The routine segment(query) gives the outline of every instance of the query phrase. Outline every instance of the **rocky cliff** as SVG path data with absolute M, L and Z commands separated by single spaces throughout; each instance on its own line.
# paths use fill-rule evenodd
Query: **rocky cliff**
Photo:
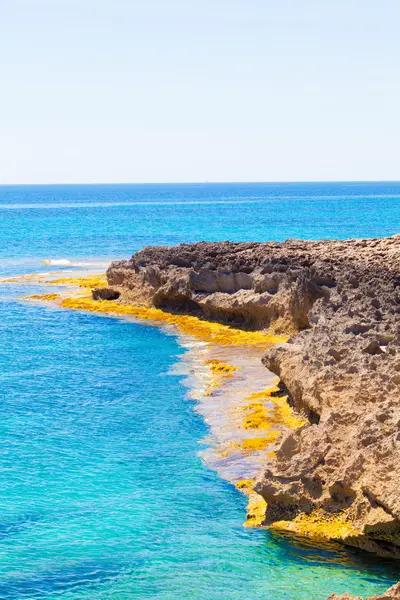
M 383 555 L 400 556 L 400 375 L 400 235 L 393 238 L 320 242 L 292 240 L 281 243 L 202 243 L 172 247 L 148 247 L 134 255 L 130 260 L 112 263 L 107 273 L 109 288 L 95 292 L 101 297 L 120 298 L 121 302 L 141 303 L 252 329 L 266 328 L 291 335 L 287 343 L 277 345 L 266 353 L 263 360 L 267 368 L 278 375 L 291 403 L 308 414 L 309 423 L 281 439 L 255 490 L 268 502 L 265 524 L 283 520 L 294 521 L 305 515 L 313 515 L 330 522 L 338 517 L 352 525 L 345 542 Z

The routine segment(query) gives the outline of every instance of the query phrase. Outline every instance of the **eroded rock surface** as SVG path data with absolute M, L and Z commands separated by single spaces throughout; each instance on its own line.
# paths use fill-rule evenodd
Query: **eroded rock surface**
M 400 599 L 400 583 L 399 583 L 391 588 L 381 596 L 376 595 L 365 600 L 396 600 Z M 355 597 L 348 594 L 338 596 L 334 594 L 329 597 L 328 600 L 364 600 L 360 597 L 354 598 Z
M 328 520 L 339 515 L 352 523 L 353 532 L 345 542 L 380 554 L 400 556 L 400 288 L 400 236 L 382 239 L 313 242 L 289 240 L 284 243 L 202 243 L 172 247 L 148 247 L 134 255 L 130 260 L 112 263 L 107 273 L 109 285 L 120 294 L 120 301 L 142 303 L 180 312 L 187 312 L 249 328 L 272 328 L 275 332 L 292 334 L 290 340 L 267 351 L 263 361 L 268 368 L 279 376 L 295 407 L 305 410 L 310 423 L 282 438 L 256 489 L 268 503 L 266 524 L 311 513 L 324 514 Z
M 305 271 L 310 266 L 307 255 L 296 255 L 295 249 L 301 242 L 294 242 L 285 246 L 278 244 L 237 243 L 223 242 L 219 243 L 202 243 L 172 247 L 148 247 L 137 253 L 128 261 L 113 262 L 106 273 L 111 286 L 122 289 L 125 300 L 144 303 L 166 309 L 199 314 L 204 317 L 253 328 L 267 327 L 273 323 L 275 331 L 292 332 L 308 327 L 308 313 L 314 301 L 325 293 L 320 284 L 327 282 L 321 281 L 316 271 L 316 280 L 306 276 Z

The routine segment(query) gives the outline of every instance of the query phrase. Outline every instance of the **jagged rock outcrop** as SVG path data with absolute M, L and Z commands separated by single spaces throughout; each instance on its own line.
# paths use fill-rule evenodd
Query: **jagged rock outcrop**
M 308 313 L 314 301 L 325 293 L 322 285 L 331 283 L 318 276 L 318 269 L 314 276 L 307 277 L 304 270 L 308 268 L 308 258 L 299 256 L 295 264 L 289 264 L 290 257 L 281 252 L 272 253 L 273 249 L 280 250 L 280 244 L 234 243 L 225 242 L 216 244 L 203 243 L 173 247 L 148 247 L 134 255 L 131 260 L 112 263 L 106 274 L 110 285 L 121 291 L 126 301 L 139 302 L 166 309 L 198 314 L 204 317 L 252 328 L 269 327 L 273 322 L 275 331 L 295 332 L 309 326 Z
M 365 600 L 396 600 L 400 599 L 400 582 L 392 587 L 386 592 L 382 595 L 376 595 Z M 348 594 L 338 596 L 334 594 L 327 599 L 330 600 L 364 600 L 360 597 L 356 598 Z
M 279 376 L 293 404 L 308 413 L 310 423 L 284 437 L 255 489 L 268 503 L 266 524 L 310 513 L 326 514 L 327 520 L 340 514 L 353 524 L 354 532 L 345 542 L 384 555 L 400 556 L 400 304 L 400 236 L 383 239 L 314 242 L 289 240 L 284 243 L 202 243 L 172 247 L 149 247 L 134 255 L 129 261 L 113 262 L 107 273 L 108 282 L 123 302 L 138 302 L 180 312 L 187 312 L 249 328 L 272 328 L 275 332 L 292 334 L 289 341 L 268 350 L 263 360 L 266 366 Z

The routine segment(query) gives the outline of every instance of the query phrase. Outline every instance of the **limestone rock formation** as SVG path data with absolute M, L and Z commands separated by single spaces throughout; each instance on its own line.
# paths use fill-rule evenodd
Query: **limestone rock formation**
M 380 596 L 376 595 L 366 600 L 396 600 L 400 599 L 400 583 L 398 583 L 382 595 Z M 338 596 L 334 594 L 327 599 L 330 600 L 364 600 L 360 597 L 355 598 L 347 594 Z
M 268 350 L 263 360 L 267 368 L 278 375 L 293 404 L 308 415 L 309 423 L 279 441 L 275 458 L 271 458 L 255 490 L 267 500 L 266 524 L 312 513 L 323 515 L 329 520 L 338 516 L 352 524 L 352 533 L 345 542 L 383 555 L 400 556 L 400 236 L 383 239 L 332 241 L 309 241 L 289 240 L 283 243 L 202 243 L 172 247 L 148 247 L 134 255 L 130 260 L 112 263 L 107 273 L 109 285 L 120 297 L 119 301 L 141 303 L 230 323 L 246 328 L 269 328 L 278 333 L 289 333 L 292 337 L 285 343 Z

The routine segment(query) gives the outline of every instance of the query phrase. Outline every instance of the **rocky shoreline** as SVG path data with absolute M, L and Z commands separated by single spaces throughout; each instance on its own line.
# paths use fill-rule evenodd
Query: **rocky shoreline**
M 202 243 L 172 247 L 149 247 L 137 253 L 129 260 L 112 263 L 107 272 L 108 287 L 94 291 L 94 298 L 117 299 L 123 303 L 142 304 L 250 329 L 268 329 L 276 333 L 292 335 L 289 340 L 268 350 L 263 359 L 265 366 L 280 378 L 282 393 L 289 394 L 289 401 L 308 416 L 307 424 L 281 438 L 255 489 L 267 502 L 265 525 L 288 520 L 294 529 L 302 533 L 305 521 L 326 524 L 332 538 L 383 556 L 400 557 L 400 498 L 397 488 L 400 477 L 400 348 L 400 235 L 391 238 L 321 242 L 290 240 L 283 243 Z

